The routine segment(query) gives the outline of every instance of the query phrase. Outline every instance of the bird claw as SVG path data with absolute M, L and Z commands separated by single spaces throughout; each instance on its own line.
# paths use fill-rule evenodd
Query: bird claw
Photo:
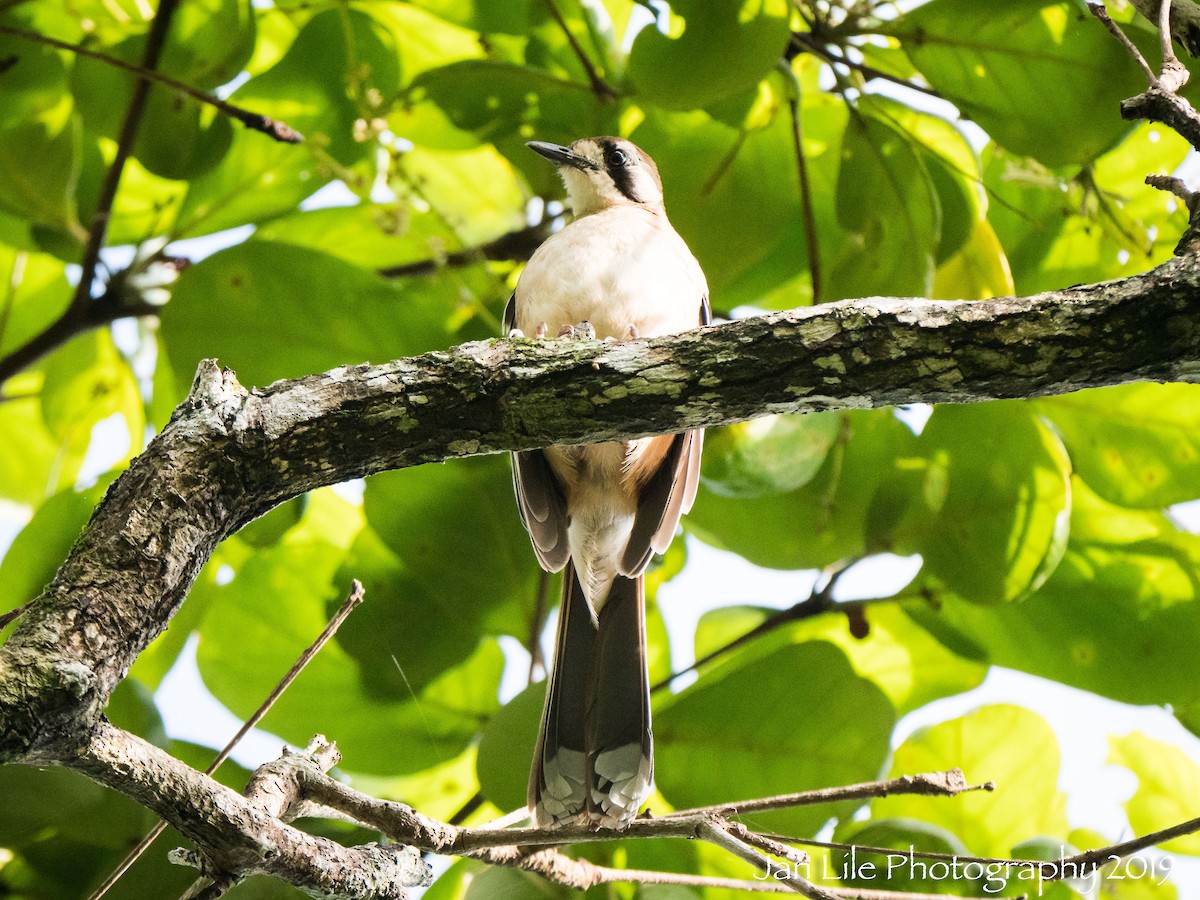
M 508 333 L 508 337 L 511 339 L 523 338 L 525 337 L 524 333 L 521 329 L 517 328 L 511 328 Z
M 548 330 L 548 326 L 546 322 L 542 321 L 535 328 L 534 334 L 535 338 L 540 340 L 545 338 Z
M 576 324 L 566 324 L 562 325 L 558 333 L 558 338 L 568 338 L 582 340 L 594 340 L 596 336 L 595 330 L 591 323 L 586 320 Z
M 627 323 L 623 336 L 624 340 L 635 340 L 639 338 L 639 332 L 635 324 L 631 323 Z

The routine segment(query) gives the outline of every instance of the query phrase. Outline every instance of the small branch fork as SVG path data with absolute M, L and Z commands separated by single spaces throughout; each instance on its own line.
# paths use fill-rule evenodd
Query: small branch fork
M 169 856 L 172 862 L 198 869 L 203 875 L 184 896 L 185 900 L 219 897 L 250 874 L 269 874 L 308 891 L 347 897 L 403 898 L 405 887 L 429 883 L 429 874 L 420 852 L 469 857 L 491 864 L 522 869 L 569 887 L 583 890 L 603 882 L 666 883 L 777 893 L 796 893 L 818 900 L 845 900 L 861 896 L 860 890 L 820 887 L 806 878 L 808 856 L 789 843 L 825 845 L 821 842 L 756 833 L 733 817 L 773 809 L 899 794 L 946 796 L 995 788 L 991 783 L 969 785 L 960 770 L 930 773 L 639 818 L 623 829 L 462 827 L 430 818 L 405 805 L 364 795 L 325 774 L 341 759 L 335 745 L 318 734 L 303 752 L 289 751 L 256 770 L 241 798 L 138 738 L 102 722 L 78 766 L 94 778 L 102 772 L 92 764 L 105 759 L 104 770 L 120 760 L 141 770 L 185 772 L 206 783 L 192 786 L 186 814 L 170 791 L 172 779 L 162 779 L 164 790 L 138 798 L 199 843 L 203 850 L 176 849 Z M 665 838 L 704 840 L 751 864 L 759 874 L 752 880 L 615 869 L 566 856 L 561 848 L 576 843 Z M 1071 877 L 1181 835 L 1200 831 L 1200 818 L 1137 839 L 1053 861 L 1011 860 L 957 856 L 958 863 L 1000 864 L 1036 870 L 1045 881 Z M 382 833 L 394 844 L 369 844 L 349 848 L 295 830 L 289 822 L 313 816 L 351 821 Z M 918 900 L 922 895 L 875 890 L 872 900 Z M 855 846 L 861 852 L 897 855 L 895 849 Z M 118 787 L 119 777 L 113 773 L 101 781 Z M 913 857 L 948 858 L 943 855 L 916 852 Z M 210 818 L 196 822 L 198 809 Z
M 1195 148 L 1200 151 L 1200 113 L 1178 92 L 1189 80 L 1189 71 L 1175 54 L 1172 38 L 1171 23 L 1172 0 L 1159 0 L 1157 20 L 1162 64 L 1157 74 L 1136 46 L 1111 18 L 1103 0 L 1088 0 L 1089 11 L 1118 39 L 1145 74 L 1149 85 L 1148 90 L 1121 103 L 1121 116 L 1127 120 L 1143 119 L 1162 123 L 1177 132 Z M 1175 249 L 1175 255 L 1184 255 L 1200 249 L 1200 203 L 1195 192 L 1190 191 L 1179 179 L 1162 175 L 1149 175 L 1145 182 L 1155 188 L 1170 192 L 1184 201 L 1189 213 L 1189 225 Z

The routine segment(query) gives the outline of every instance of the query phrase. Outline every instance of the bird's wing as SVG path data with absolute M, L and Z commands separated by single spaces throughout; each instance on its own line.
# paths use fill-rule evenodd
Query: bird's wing
M 634 575 L 644 570 L 654 552 L 664 553 L 672 541 L 681 516 L 692 508 L 698 489 L 703 439 L 703 429 L 694 429 L 674 436 L 656 472 L 646 483 L 642 491 L 630 537 L 619 566 L 621 574 Z M 706 294 L 701 301 L 699 311 L 699 325 L 711 324 L 711 307 Z
M 516 452 L 512 454 L 514 488 L 522 521 L 530 535 L 540 565 L 549 572 L 562 569 L 569 557 L 566 504 L 564 495 L 558 481 L 553 474 L 544 453 L 540 450 Z M 515 326 L 515 291 L 506 306 L 503 318 L 504 333 L 508 335 Z

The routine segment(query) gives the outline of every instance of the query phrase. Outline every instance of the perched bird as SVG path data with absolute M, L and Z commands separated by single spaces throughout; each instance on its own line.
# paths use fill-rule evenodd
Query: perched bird
M 528 801 L 536 824 L 577 823 L 619 827 L 633 818 L 651 790 L 653 764 L 645 638 L 643 574 L 654 552 L 668 548 L 681 515 L 691 507 L 698 485 L 702 430 L 680 434 L 579 446 L 559 446 L 513 454 L 514 480 L 520 511 L 541 566 L 548 571 L 565 570 L 556 648 L 530 779 Z M 690 330 L 711 320 L 706 281 L 698 262 L 666 218 L 660 177 L 653 159 L 626 139 L 595 136 L 564 146 L 534 141 L 527 146 L 558 165 L 575 218 L 534 252 L 522 274 L 504 317 L 509 334 L 593 336 L 618 341 Z

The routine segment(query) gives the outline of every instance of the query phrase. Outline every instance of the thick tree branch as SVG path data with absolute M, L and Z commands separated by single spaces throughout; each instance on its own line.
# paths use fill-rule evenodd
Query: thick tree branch
M 669 432 L 783 412 L 1036 396 L 1137 380 L 1195 380 L 1200 374 L 1200 263 L 1184 256 L 1142 276 L 1029 297 L 965 303 L 901 299 L 871 299 L 778 313 L 659 339 L 622 344 L 576 341 L 493 340 L 378 366 L 357 365 L 249 391 L 211 363 L 202 364 L 190 396 L 161 433 L 110 490 L 64 565 L 0 651 L 0 761 L 61 758 L 97 720 L 110 694 L 136 657 L 164 627 L 218 541 L 291 496 L 362 475 L 460 456 Z

